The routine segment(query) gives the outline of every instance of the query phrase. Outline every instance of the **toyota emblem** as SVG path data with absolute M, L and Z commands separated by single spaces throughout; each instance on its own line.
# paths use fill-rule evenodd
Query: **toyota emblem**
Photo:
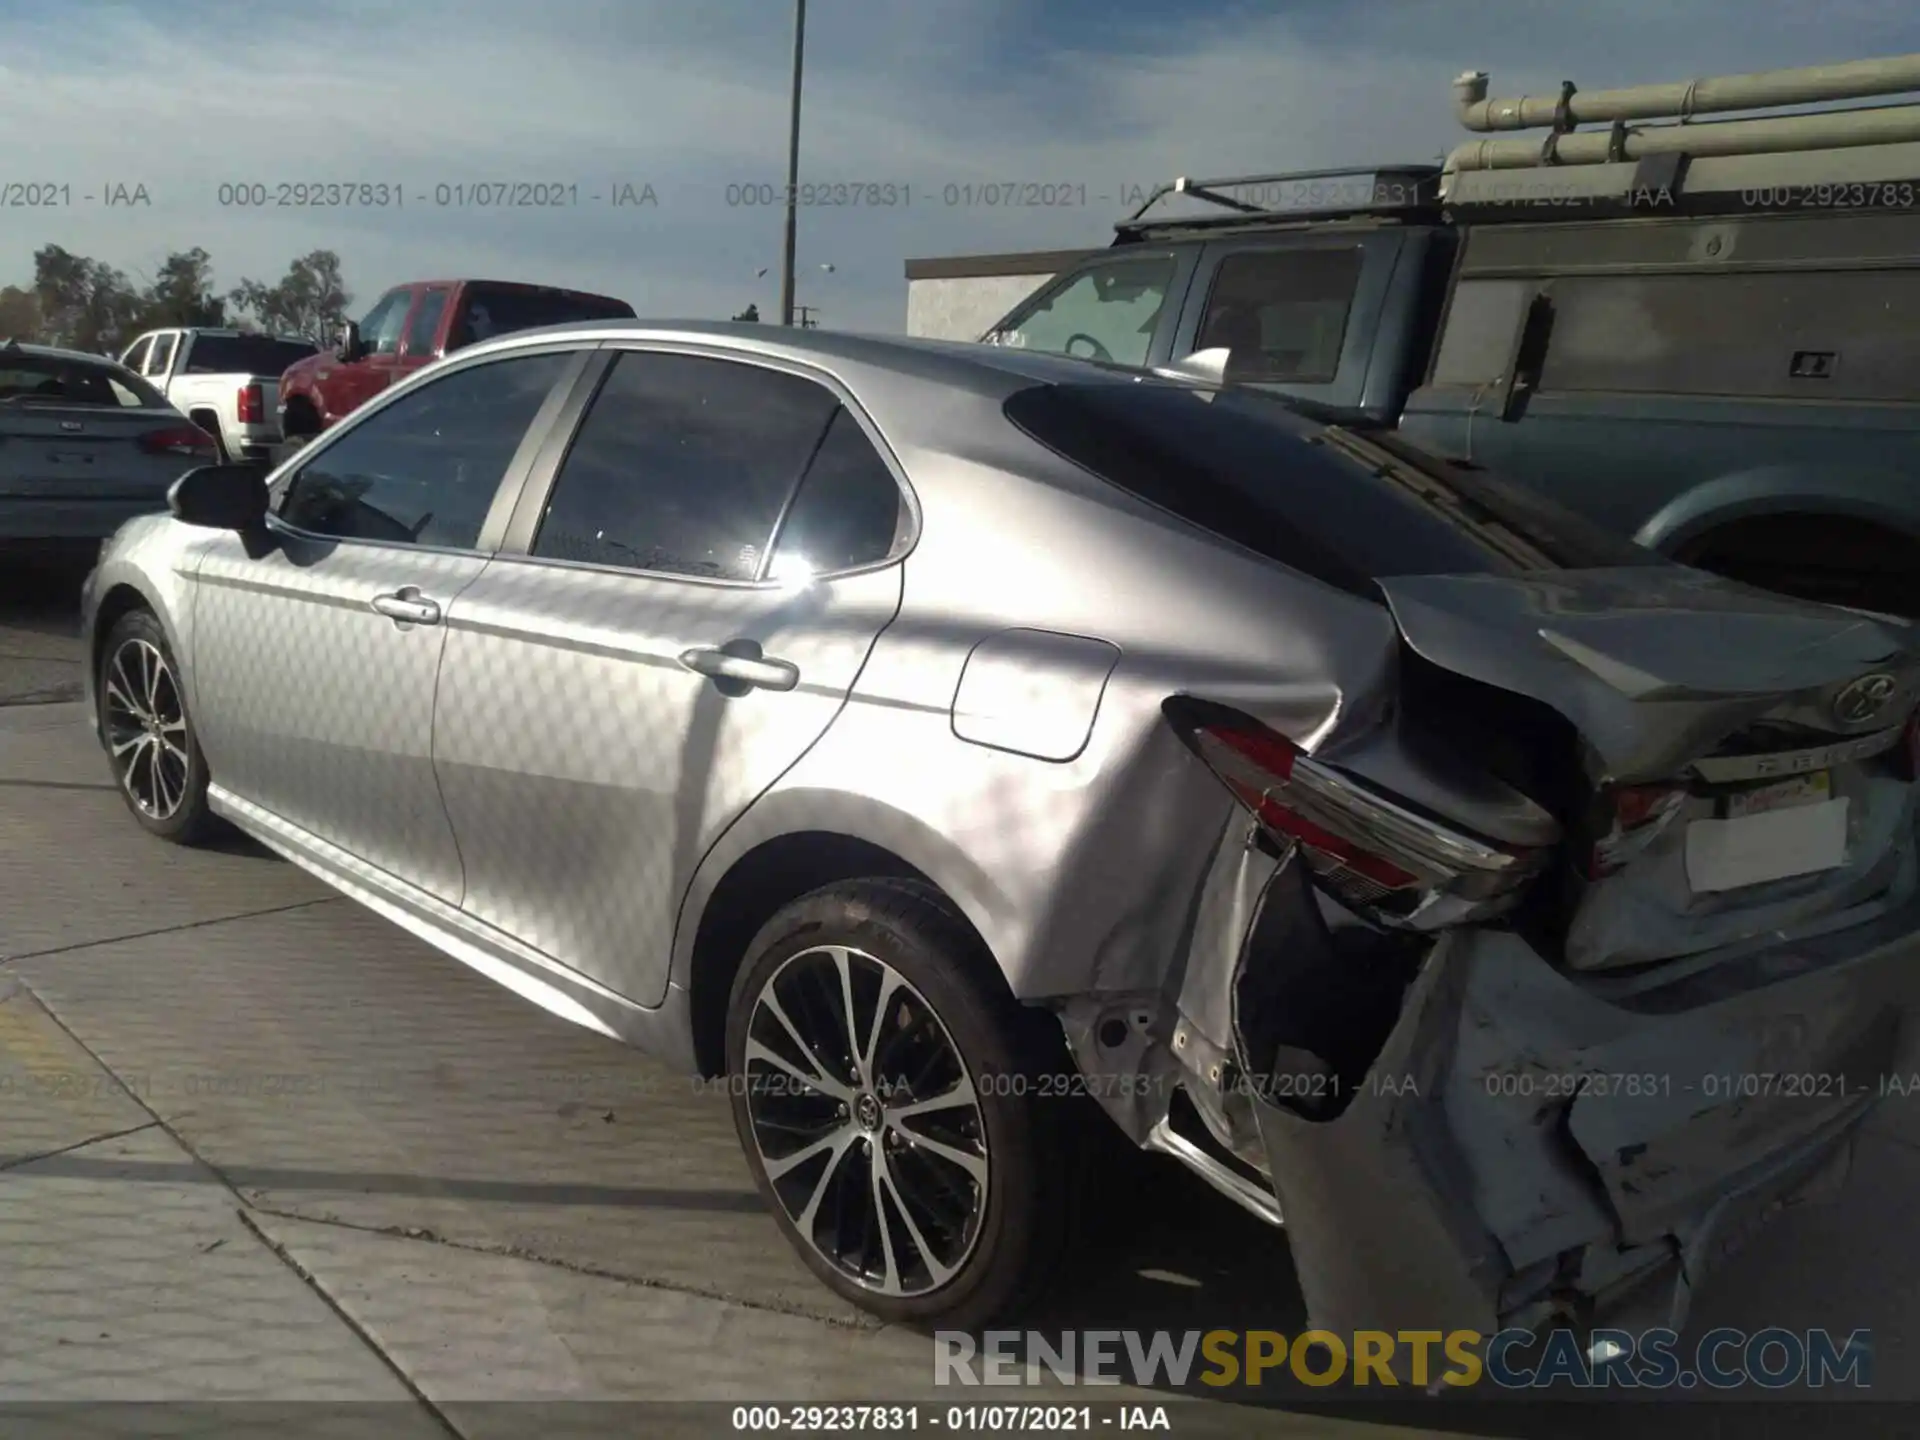
M 1871 720 L 1882 712 L 1894 698 L 1898 689 L 1898 680 L 1892 673 L 1878 672 L 1858 678 L 1840 691 L 1833 702 L 1833 710 L 1839 720 L 1847 724 L 1859 724 Z

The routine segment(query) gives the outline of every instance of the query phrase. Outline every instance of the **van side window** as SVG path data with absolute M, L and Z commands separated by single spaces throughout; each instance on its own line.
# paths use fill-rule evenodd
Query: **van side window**
M 1601 392 L 1870 402 L 1920 400 L 1920 269 L 1865 269 L 1761 273 L 1565 276 L 1554 280 L 1552 326 L 1537 387 L 1542 393 Z
M 1019 308 L 985 337 L 989 343 L 1131 366 L 1145 365 L 1176 268 L 1172 256 L 1151 256 L 1090 265 L 1055 282 Z

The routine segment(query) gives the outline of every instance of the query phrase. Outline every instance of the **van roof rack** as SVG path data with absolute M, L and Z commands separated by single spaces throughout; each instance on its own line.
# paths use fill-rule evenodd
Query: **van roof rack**
M 1155 188 L 1131 214 L 1114 225 L 1118 240 L 1261 223 L 1321 221 L 1424 214 L 1438 207 L 1441 168 L 1433 165 L 1392 165 L 1321 169 L 1208 179 L 1181 177 Z M 1174 194 L 1203 201 L 1226 213 L 1146 218 L 1148 210 Z
M 1864 106 L 1839 103 L 1920 94 L 1920 54 L 1589 92 L 1566 80 L 1555 95 L 1491 99 L 1486 71 L 1467 72 L 1453 83 L 1456 116 L 1464 127 L 1480 134 L 1535 130 L 1545 134 L 1469 140 L 1455 148 L 1444 161 L 1441 194 L 1449 212 L 1461 209 L 1509 210 L 1542 220 L 1598 210 L 1669 210 L 1685 213 L 1768 210 L 1920 209 L 1920 102 Z M 1735 119 L 1698 120 L 1698 116 L 1742 112 Z M 1796 113 L 1763 113 L 1793 106 Z

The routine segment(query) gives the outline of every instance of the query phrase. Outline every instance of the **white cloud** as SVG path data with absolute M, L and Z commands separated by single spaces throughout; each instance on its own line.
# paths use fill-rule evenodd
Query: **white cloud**
M 64 209 L 0 212 L 0 280 L 27 279 L 32 249 L 48 241 L 146 273 L 170 250 L 200 244 L 212 252 L 220 281 L 276 276 L 295 254 L 336 248 L 362 302 L 398 279 L 475 274 L 570 283 L 620 294 L 651 315 L 725 315 L 752 298 L 772 310 L 782 225 L 778 208 L 727 204 L 727 187 L 783 179 L 791 12 L 771 0 L 704 0 L 700 7 L 643 0 L 378 4 L 355 0 L 311 14 L 220 1 L 215 4 L 69 7 L 49 19 L 0 19 L 0 132 L 29 139 L 0 180 L 67 182 L 77 202 Z M 1105 243 L 1123 190 L 1187 173 L 1224 173 L 1434 157 L 1460 139 L 1448 106 L 1450 78 L 1464 68 L 1489 68 L 1496 92 L 1551 91 L 1563 76 L 1596 87 L 1920 49 L 1920 20 L 1867 0 L 1821 4 L 1617 0 L 1610 9 L 1513 0 L 1349 6 L 1119 25 L 1089 7 L 1076 40 L 1067 6 L 1047 20 L 1061 38 L 1045 57 L 1030 49 L 1038 22 L 1014 0 L 819 0 L 811 7 L 802 177 L 911 184 L 908 207 L 806 210 L 801 217 L 801 296 L 837 324 L 894 330 L 904 322 L 903 258 L 916 255 Z M 248 211 L 218 204 L 222 182 L 397 181 L 408 196 L 403 210 Z M 507 213 L 434 206 L 434 188 L 496 179 L 578 184 L 580 207 Z M 1011 179 L 1084 187 L 1086 207 L 1017 210 L 943 203 L 944 186 Z M 109 209 L 76 199 L 111 180 L 147 185 L 151 209 Z M 616 210 L 585 198 L 619 181 L 653 185 L 656 207 Z

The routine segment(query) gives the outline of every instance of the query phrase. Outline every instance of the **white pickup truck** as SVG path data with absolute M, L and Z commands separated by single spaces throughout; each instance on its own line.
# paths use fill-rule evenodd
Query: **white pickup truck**
M 317 352 L 318 347 L 305 339 L 225 329 L 185 328 L 154 330 L 141 335 L 121 354 L 120 361 L 162 391 L 174 407 L 216 440 L 222 460 L 267 459 L 280 438 L 277 410 L 280 378 L 288 366 Z

